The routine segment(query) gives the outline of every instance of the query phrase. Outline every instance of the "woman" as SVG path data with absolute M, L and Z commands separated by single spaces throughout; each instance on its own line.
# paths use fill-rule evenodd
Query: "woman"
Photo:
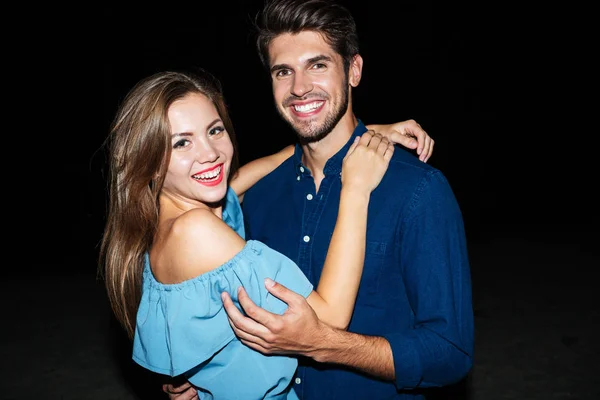
M 295 358 L 264 356 L 244 346 L 234 335 L 221 304 L 220 293 L 225 290 L 237 301 L 236 289 L 242 285 L 256 303 L 273 312 L 284 313 L 286 305 L 265 291 L 264 279 L 273 279 L 305 296 L 321 320 L 344 329 L 349 322 L 361 276 L 364 254 L 367 208 L 370 195 L 384 174 L 394 149 L 393 144 L 378 134 L 365 133 L 347 152 L 342 173 L 343 186 L 338 219 L 323 272 L 316 291 L 292 261 L 257 241 L 246 242 L 239 198 L 248 187 L 291 154 L 291 147 L 249 164 L 236 175 L 236 157 L 234 131 L 226 108 L 220 85 L 210 74 L 200 71 L 198 75 L 175 72 L 161 72 L 142 80 L 130 91 L 119 108 L 111 130 L 109 211 L 101 251 L 108 295 L 114 313 L 134 343 L 133 359 L 139 364 L 155 372 L 171 376 L 183 376 L 195 385 L 201 398 L 272 398 L 297 399 L 289 383 L 298 363 Z

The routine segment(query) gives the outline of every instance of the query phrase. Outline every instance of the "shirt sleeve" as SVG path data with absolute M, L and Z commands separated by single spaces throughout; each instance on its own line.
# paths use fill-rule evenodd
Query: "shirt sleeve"
M 413 199 L 409 213 L 400 230 L 401 260 L 408 298 L 415 314 L 414 329 L 404 332 L 391 333 L 384 336 L 390 343 L 394 357 L 396 384 L 399 389 L 442 386 L 458 382 L 467 375 L 473 364 L 474 332 L 470 269 L 462 215 L 454 195 L 445 177 L 438 171 L 431 171 L 423 180 Z

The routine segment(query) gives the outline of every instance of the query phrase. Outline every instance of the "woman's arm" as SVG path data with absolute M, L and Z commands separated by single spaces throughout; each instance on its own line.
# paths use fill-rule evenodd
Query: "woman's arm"
M 284 161 L 293 155 L 295 145 L 289 145 L 278 152 L 273 154 L 256 159 L 240 167 L 236 174 L 231 179 L 230 185 L 238 197 L 241 204 L 244 194 L 247 190 L 262 178 L 271 172 Z
M 368 129 L 381 134 L 394 143 L 402 145 L 410 149 L 415 149 L 421 161 L 426 162 L 431 156 L 433 151 L 434 141 L 414 119 L 398 122 L 391 124 L 373 124 L 365 125 Z M 284 161 L 293 155 L 295 145 L 289 145 L 276 153 L 262 157 L 252 161 L 242 166 L 232 178 L 230 185 L 234 191 L 238 196 L 240 202 L 242 202 L 244 194 L 247 190 L 262 178 L 271 172 Z
M 342 186 L 338 216 L 318 286 L 306 299 L 321 320 L 335 327 L 346 329 L 351 317 L 363 269 L 366 241 L 367 211 L 371 192 L 377 187 L 386 170 L 394 150 L 393 144 L 380 135 L 367 132 L 351 146 L 343 162 L 342 173 Z

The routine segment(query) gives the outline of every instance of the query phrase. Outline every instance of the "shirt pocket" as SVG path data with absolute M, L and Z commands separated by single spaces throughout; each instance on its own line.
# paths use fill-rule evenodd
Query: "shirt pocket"
M 357 304 L 366 305 L 380 305 L 383 298 L 380 292 L 380 285 L 381 279 L 384 279 L 383 274 L 383 268 L 386 257 L 387 243 L 382 242 L 366 241 L 365 259 L 362 277 L 357 298 Z

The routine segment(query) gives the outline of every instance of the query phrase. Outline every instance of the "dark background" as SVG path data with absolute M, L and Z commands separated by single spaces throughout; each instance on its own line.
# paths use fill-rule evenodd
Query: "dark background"
M 584 23 L 578 24 L 585 11 L 572 8 L 528 8 L 501 3 L 478 4 L 412 1 L 389 2 L 383 1 L 345 2 L 356 18 L 364 63 L 363 79 L 354 93 L 356 115 L 367 123 L 387 123 L 413 118 L 437 141 L 430 164 L 442 170 L 448 178 L 461 205 L 471 238 L 486 232 L 536 228 L 557 232 L 589 230 L 594 184 L 586 178 L 594 163 L 588 152 L 592 149 L 595 135 L 579 122 L 585 109 L 577 107 L 586 57 L 586 39 Z M 101 117 L 86 122 L 83 142 L 78 138 L 79 154 L 67 163 L 68 186 L 78 198 L 79 216 L 69 224 L 76 246 L 67 246 L 63 257 L 74 258 L 73 247 L 85 253 L 79 255 L 93 260 L 103 225 L 106 200 L 105 179 L 105 155 L 101 146 L 120 100 L 139 79 L 160 70 L 202 67 L 212 72 L 222 81 L 239 142 L 241 162 L 274 152 L 295 139 L 287 126 L 280 119 L 273 104 L 269 79 L 259 62 L 251 34 L 250 21 L 262 2 L 254 1 L 175 3 L 158 9 L 149 7 L 130 9 L 105 5 L 97 56 L 101 54 L 102 80 L 96 78 L 95 101 L 102 95 Z
M 430 163 L 447 176 L 463 211 L 471 255 L 476 326 L 476 367 L 470 383 L 444 393 L 445 398 L 478 399 L 593 399 L 599 395 L 594 370 L 599 354 L 597 342 L 600 315 L 594 273 L 598 266 L 596 132 L 591 120 L 597 113 L 594 26 L 593 13 L 574 3 L 513 4 L 509 2 L 344 1 L 356 18 L 364 65 L 362 82 L 353 92 L 356 115 L 366 123 L 388 123 L 413 118 L 437 141 Z M 101 284 L 95 280 L 98 250 L 104 224 L 106 204 L 106 157 L 102 145 L 120 100 L 139 79 L 160 70 L 203 67 L 221 79 L 237 134 L 242 162 L 277 151 L 295 139 L 274 109 L 269 80 L 260 63 L 251 37 L 250 20 L 263 1 L 238 1 L 105 4 L 76 9 L 23 10 L 24 21 L 9 33 L 7 47 L 18 49 L 7 66 L 21 69 L 27 76 L 5 75 L 5 84 L 23 88 L 25 82 L 34 84 L 14 103 L 25 116 L 16 129 L 5 133 L 10 165 L 4 181 L 19 183 L 6 190 L 8 220 L 17 221 L 16 236 L 9 230 L 8 251 L 16 250 L 4 271 L 8 282 L 3 293 L 6 312 L 0 356 L 8 367 L 0 382 L 0 390 L 7 398 L 116 399 L 151 398 L 150 377 L 132 365 L 128 344 L 110 316 Z M 20 168 L 25 162 L 31 168 L 25 181 Z M 24 32 L 34 36 L 24 43 Z

